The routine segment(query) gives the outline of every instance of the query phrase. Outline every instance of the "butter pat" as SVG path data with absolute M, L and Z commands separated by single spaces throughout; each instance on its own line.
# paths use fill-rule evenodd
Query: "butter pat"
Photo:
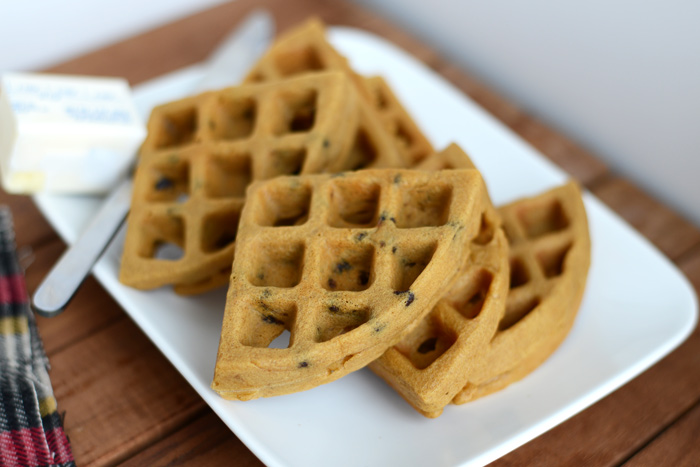
M 108 191 L 125 174 L 146 134 L 145 127 L 133 103 L 128 83 L 124 79 L 68 76 L 31 73 L 4 73 L 0 78 L 0 171 L 4 190 L 14 193 L 54 192 L 61 193 L 99 193 Z

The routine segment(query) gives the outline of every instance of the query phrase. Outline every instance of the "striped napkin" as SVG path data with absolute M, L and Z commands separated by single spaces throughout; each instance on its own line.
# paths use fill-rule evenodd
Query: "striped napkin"
M 48 360 L 37 332 L 35 321 L 27 299 L 24 277 L 17 261 L 11 213 L 7 207 L 0 206 L 0 466 L 75 466 L 69 442 L 64 431 L 48 375 Z

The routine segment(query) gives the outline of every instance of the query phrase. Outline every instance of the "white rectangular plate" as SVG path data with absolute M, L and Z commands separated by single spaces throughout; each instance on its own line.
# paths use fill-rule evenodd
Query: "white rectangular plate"
M 96 277 L 237 436 L 265 463 L 271 466 L 354 465 L 452 466 L 485 464 L 511 451 L 602 398 L 656 362 L 683 341 L 695 326 L 697 311 L 696 296 L 684 276 L 650 244 L 591 195 L 584 197 L 592 236 L 592 264 L 584 300 L 572 332 L 554 355 L 532 374 L 503 391 L 462 406 L 449 406 L 439 419 L 428 420 L 417 413 L 377 377 L 365 368 L 330 384 L 303 393 L 246 402 L 223 401 L 210 389 L 225 299 L 223 290 L 192 298 L 178 297 L 168 288 L 144 292 L 125 287 L 117 279 L 124 234 L 123 230 L 94 269 Z M 567 176 L 477 105 L 410 56 L 380 38 L 358 30 L 333 27 L 329 38 L 362 74 L 383 74 L 438 149 L 454 141 L 466 149 L 482 172 L 497 205 L 561 184 Z M 35 199 L 42 212 L 67 242 L 72 243 L 100 203 L 97 198 L 43 195 Z M 195 66 L 140 86 L 135 94 L 145 118 L 154 104 L 185 96 L 201 72 Z

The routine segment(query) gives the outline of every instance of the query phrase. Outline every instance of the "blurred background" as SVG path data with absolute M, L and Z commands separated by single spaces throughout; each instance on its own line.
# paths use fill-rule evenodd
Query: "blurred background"
M 632 179 L 700 225 L 700 39 L 700 2 L 689 0 L 650 1 L 642 0 L 563 2 L 552 0 L 531 0 L 527 2 L 496 0 L 345 0 L 358 2 L 412 32 L 524 109 L 570 137 L 607 162 L 614 169 Z M 94 1 L 0 0 L 0 71 L 39 70 L 195 12 L 225 2 L 220 0 L 108 0 Z

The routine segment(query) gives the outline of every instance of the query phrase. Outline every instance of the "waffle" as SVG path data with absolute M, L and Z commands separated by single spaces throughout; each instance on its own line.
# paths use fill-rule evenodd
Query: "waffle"
M 464 386 L 474 361 L 478 359 L 488 345 L 504 312 L 509 283 L 508 244 L 498 215 L 491 206 L 483 215 L 479 235 L 473 240 L 470 250 L 454 284 L 416 329 L 370 364 L 370 368 L 390 385 L 419 412 L 430 418 L 438 417 L 444 408 Z M 451 146 L 423 161 L 417 168 L 425 170 L 439 170 L 445 168 L 471 168 L 473 164 L 465 153 L 456 145 Z
M 590 259 L 590 243 L 586 215 L 578 185 L 573 182 L 569 183 L 533 198 L 520 200 L 499 209 L 510 246 L 510 285 L 505 314 L 489 347 L 471 371 L 466 384 L 452 401 L 458 405 L 502 389 L 527 375 L 548 358 L 566 337 L 575 319 L 584 290 Z
M 260 59 L 246 77 L 245 82 L 262 82 L 281 79 L 300 74 L 331 70 L 343 72 L 349 76 L 360 93 L 373 108 L 383 122 L 385 128 L 393 138 L 402 159 L 401 166 L 412 167 L 434 151 L 432 146 L 398 100 L 386 82 L 380 77 L 364 78 L 353 71 L 348 62 L 327 40 L 323 23 L 316 19 L 311 19 L 279 37 L 264 56 Z
M 323 24 L 318 18 L 312 18 L 278 37 L 268 50 L 251 69 L 243 82 L 249 83 L 264 82 L 288 78 L 292 76 L 330 70 L 342 72 L 349 76 L 362 96 L 370 103 L 374 97 L 361 76 L 354 72 L 350 66 L 347 59 L 343 56 L 327 41 Z
M 120 275 L 121 282 L 144 290 L 174 283 L 177 293 L 198 293 L 227 283 L 234 252 L 237 224 L 244 201 L 245 190 L 251 181 L 266 179 L 285 174 L 331 172 L 355 168 L 359 165 L 400 165 L 400 158 L 390 139 L 344 73 L 325 72 L 275 82 L 234 87 L 189 98 L 157 107 L 149 119 L 147 140 L 143 144 L 137 170 Z
M 434 152 L 433 147 L 394 94 L 390 87 L 383 78 L 376 76 L 365 79 L 365 83 L 372 96 L 373 106 L 382 120 L 389 134 L 393 136 L 396 145 L 407 167 L 414 167 Z
M 482 178 L 476 170 L 428 172 L 385 169 L 338 174 L 283 177 L 251 185 L 240 222 L 236 249 L 212 388 L 224 398 L 243 400 L 285 394 L 327 383 L 368 364 L 410 331 L 433 306 L 451 284 L 470 243 L 479 231 L 481 215 L 488 205 Z M 268 348 L 285 330 L 290 332 L 287 348 Z

